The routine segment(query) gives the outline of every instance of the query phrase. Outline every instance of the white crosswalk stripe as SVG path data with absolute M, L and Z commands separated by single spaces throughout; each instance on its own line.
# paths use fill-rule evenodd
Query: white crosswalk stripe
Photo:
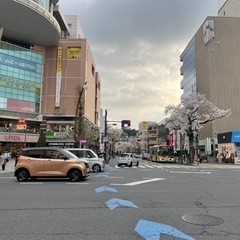
M 154 166 L 150 165 L 143 165 L 144 167 L 149 168 L 156 168 Z
M 136 168 L 147 169 L 147 168 L 151 169 L 156 168 L 163 169 L 167 168 L 168 169 L 196 169 L 199 167 L 191 166 L 177 165 L 167 164 L 163 164 L 155 165 L 157 164 L 152 165 L 146 164 L 140 164 L 139 166 L 127 167 L 126 166 L 122 167 L 114 166 L 117 168 Z

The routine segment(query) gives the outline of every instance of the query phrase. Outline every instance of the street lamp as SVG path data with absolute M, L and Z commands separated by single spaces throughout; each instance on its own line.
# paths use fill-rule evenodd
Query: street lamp
M 86 81 L 82 87 L 81 91 L 79 93 L 78 100 L 75 113 L 75 118 L 74 129 L 74 133 L 75 141 L 77 141 L 77 135 L 80 134 L 81 134 L 82 128 L 82 114 L 83 116 L 82 107 L 82 98 L 83 92 L 87 90 L 88 88 L 87 82 Z M 77 125 L 79 126 L 77 131 Z

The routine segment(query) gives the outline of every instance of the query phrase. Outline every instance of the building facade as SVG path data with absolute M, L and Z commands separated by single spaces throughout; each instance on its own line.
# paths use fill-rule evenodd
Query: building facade
M 26 1 L 22 0 L 1 0 L 0 5 L 1 10 L 0 21 L 0 89 L 1 93 L 0 104 L 0 151 L 14 151 L 25 146 L 35 146 L 38 142 L 40 131 L 40 124 L 44 122 L 46 129 L 46 140 L 48 145 L 52 145 L 65 147 L 80 143 L 97 146 L 99 145 L 99 119 L 101 82 L 100 77 L 96 70 L 96 66 L 87 41 L 84 37 L 80 24 L 76 16 L 65 16 L 61 13 L 57 0 Z M 89 87 L 83 92 L 85 83 Z M 14 18 L 10 13 L 14 11 Z
M 197 92 L 205 95 L 208 100 L 221 109 L 231 109 L 232 113 L 230 117 L 221 119 L 204 126 L 200 133 L 200 139 L 204 139 L 208 137 L 212 138 L 216 138 L 216 134 L 231 131 L 240 127 L 240 110 L 238 107 L 238 102 L 240 101 L 239 92 L 240 88 L 239 79 L 239 68 L 238 63 L 240 60 L 240 44 L 239 40 L 240 34 L 240 18 L 236 17 L 207 17 L 203 24 L 198 30 L 182 54 L 180 58 L 183 63 L 181 70 L 181 74 L 183 78 L 181 82 L 181 87 L 184 91 L 183 96 L 187 96 L 192 93 Z
M 239 17 L 240 15 L 240 2 L 237 0 L 225 0 L 221 7 L 220 8 L 218 12 L 218 16 L 222 16 L 235 17 Z

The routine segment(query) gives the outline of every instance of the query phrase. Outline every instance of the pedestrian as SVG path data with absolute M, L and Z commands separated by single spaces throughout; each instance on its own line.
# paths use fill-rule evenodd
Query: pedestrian
M 2 168 L 3 172 L 5 169 L 6 163 L 7 165 L 8 160 L 5 154 L 3 152 L 0 157 L 1 161 Z
M 200 165 L 202 163 L 203 157 L 201 153 L 198 154 L 199 161 Z
M 20 154 L 20 153 L 19 149 L 16 153 L 15 158 L 15 167 L 16 167 Z

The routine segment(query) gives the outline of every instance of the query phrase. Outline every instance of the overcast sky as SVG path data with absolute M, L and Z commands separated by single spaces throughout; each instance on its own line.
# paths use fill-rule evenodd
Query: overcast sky
M 165 106 L 172 104 L 177 105 L 180 101 L 180 97 L 181 93 L 180 84 L 181 79 L 180 72 L 181 65 L 179 56 L 202 24 L 207 16 L 216 16 L 220 3 L 225 1 L 223 0 L 105 0 L 60 0 L 59 3 L 62 13 L 66 15 L 78 15 L 85 37 L 88 42 L 96 64 L 96 70 L 100 75 L 102 83 L 101 88 L 101 108 L 108 111 L 108 121 L 120 121 L 124 119 L 128 119 L 132 121 L 132 128 L 138 129 L 138 124 L 142 121 L 154 121 L 159 122 L 165 118 L 164 112 Z

